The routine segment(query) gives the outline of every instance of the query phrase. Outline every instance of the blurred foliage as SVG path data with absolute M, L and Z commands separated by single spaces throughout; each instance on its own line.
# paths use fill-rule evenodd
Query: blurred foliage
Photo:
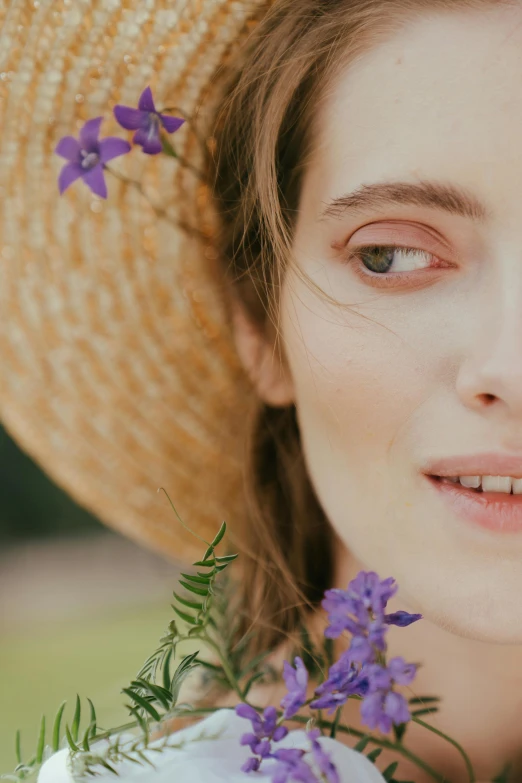
M 54 717 L 61 702 L 67 698 L 66 718 L 70 721 L 77 693 L 84 699 L 89 696 L 94 702 L 99 713 L 100 725 L 112 727 L 129 721 L 128 711 L 123 705 L 129 701 L 121 692 L 157 644 L 172 616 L 167 595 L 165 599 L 126 607 L 117 606 L 85 613 L 76 618 L 67 618 L 49 625 L 44 624 L 29 628 L 23 633 L 18 629 L 2 634 L 0 646 L 0 704 L 9 705 L 9 709 L 0 710 L 0 775 L 13 771 L 16 763 L 15 752 L 15 735 L 18 728 L 22 733 L 22 746 L 28 756 L 35 747 L 41 716 Z M 34 644 L 36 629 L 38 642 Z
M 9 436 L 4 429 L 0 427 L 0 542 L 4 543 L 17 540 L 55 535 L 74 535 L 100 531 L 102 527 L 99 521 L 69 498 L 42 470 L 27 454 L 23 452 Z

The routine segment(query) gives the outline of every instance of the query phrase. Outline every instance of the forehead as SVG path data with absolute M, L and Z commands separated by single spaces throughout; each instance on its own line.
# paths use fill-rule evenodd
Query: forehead
M 309 171 L 314 180 L 313 193 L 328 198 L 366 181 L 429 178 L 458 182 L 484 194 L 496 185 L 504 192 L 511 186 L 521 188 L 522 177 L 522 3 L 511 6 L 485 7 L 481 10 L 426 14 L 406 24 L 385 43 L 381 43 L 347 68 L 337 79 L 318 113 L 318 144 Z

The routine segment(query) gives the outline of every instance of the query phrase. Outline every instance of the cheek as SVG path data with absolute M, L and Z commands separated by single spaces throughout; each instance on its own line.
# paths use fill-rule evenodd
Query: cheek
M 334 308 L 316 304 L 314 308 L 307 308 L 302 301 L 297 301 L 286 330 L 286 350 L 294 382 L 296 403 L 304 441 L 311 455 L 314 449 L 320 452 L 318 459 L 352 468 L 358 473 L 368 468 L 361 460 L 362 454 L 368 459 L 381 461 L 389 450 L 426 393 L 426 384 L 429 368 L 420 366 L 417 350 L 400 339 L 389 329 L 390 325 L 370 321 L 345 308 Z

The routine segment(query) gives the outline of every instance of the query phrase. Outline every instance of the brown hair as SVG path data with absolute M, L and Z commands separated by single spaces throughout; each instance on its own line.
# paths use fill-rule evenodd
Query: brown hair
M 318 141 L 318 108 L 340 71 L 420 13 L 472 9 L 495 4 L 495 0 L 277 0 L 264 9 L 239 56 L 233 59 L 234 72 L 227 73 L 226 100 L 215 122 L 213 153 L 209 162 L 213 190 L 222 225 L 219 248 L 225 274 L 254 322 L 262 331 L 277 330 L 277 302 L 285 268 L 292 258 L 291 247 L 303 176 Z M 332 547 L 333 533 L 315 495 L 305 466 L 295 408 L 272 408 L 260 403 L 251 429 L 247 478 L 251 517 L 248 521 L 247 566 L 243 574 L 242 593 L 245 632 L 249 618 L 262 632 L 257 637 L 258 648 L 273 649 L 299 626 L 319 603 L 332 577 Z

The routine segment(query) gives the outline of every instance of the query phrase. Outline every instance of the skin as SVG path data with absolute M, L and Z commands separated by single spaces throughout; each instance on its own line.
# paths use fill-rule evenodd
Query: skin
M 284 358 L 278 363 L 271 344 L 250 326 L 238 306 L 235 331 L 238 350 L 263 399 L 272 405 L 296 404 L 310 478 L 338 538 L 335 584 L 342 588 L 362 568 L 395 577 L 401 589 L 388 608 L 421 612 L 425 619 L 406 629 L 390 629 L 389 653 L 424 663 L 409 693 L 442 696 L 444 706 L 431 723 L 460 741 L 469 752 L 479 779 L 490 780 L 508 760 L 517 760 L 520 775 L 522 686 L 522 533 L 505 536 L 476 529 L 451 512 L 420 473 L 426 459 L 483 451 L 522 452 L 522 4 L 509 7 L 431 15 L 416 19 L 341 75 L 319 112 L 320 139 L 303 184 L 294 249 L 295 263 L 324 293 L 335 296 L 340 306 L 333 306 L 290 268 L 286 273 L 280 306 Z M 483 222 L 435 209 L 395 203 L 324 221 L 318 218 L 329 200 L 369 183 L 398 180 L 418 183 L 422 178 L 463 188 L 486 205 L 489 217 Z M 350 246 L 399 244 L 419 250 L 422 268 L 395 288 L 376 287 L 374 278 L 361 279 L 339 244 L 347 241 Z M 412 726 L 408 745 L 455 781 L 467 780 L 462 763 L 447 744 Z M 399 253 L 390 272 L 414 270 L 414 260 Z M 415 767 L 400 766 L 398 771 L 428 781 Z M 357 709 L 344 717 L 358 723 Z M 436 257 L 446 265 L 429 270 Z

